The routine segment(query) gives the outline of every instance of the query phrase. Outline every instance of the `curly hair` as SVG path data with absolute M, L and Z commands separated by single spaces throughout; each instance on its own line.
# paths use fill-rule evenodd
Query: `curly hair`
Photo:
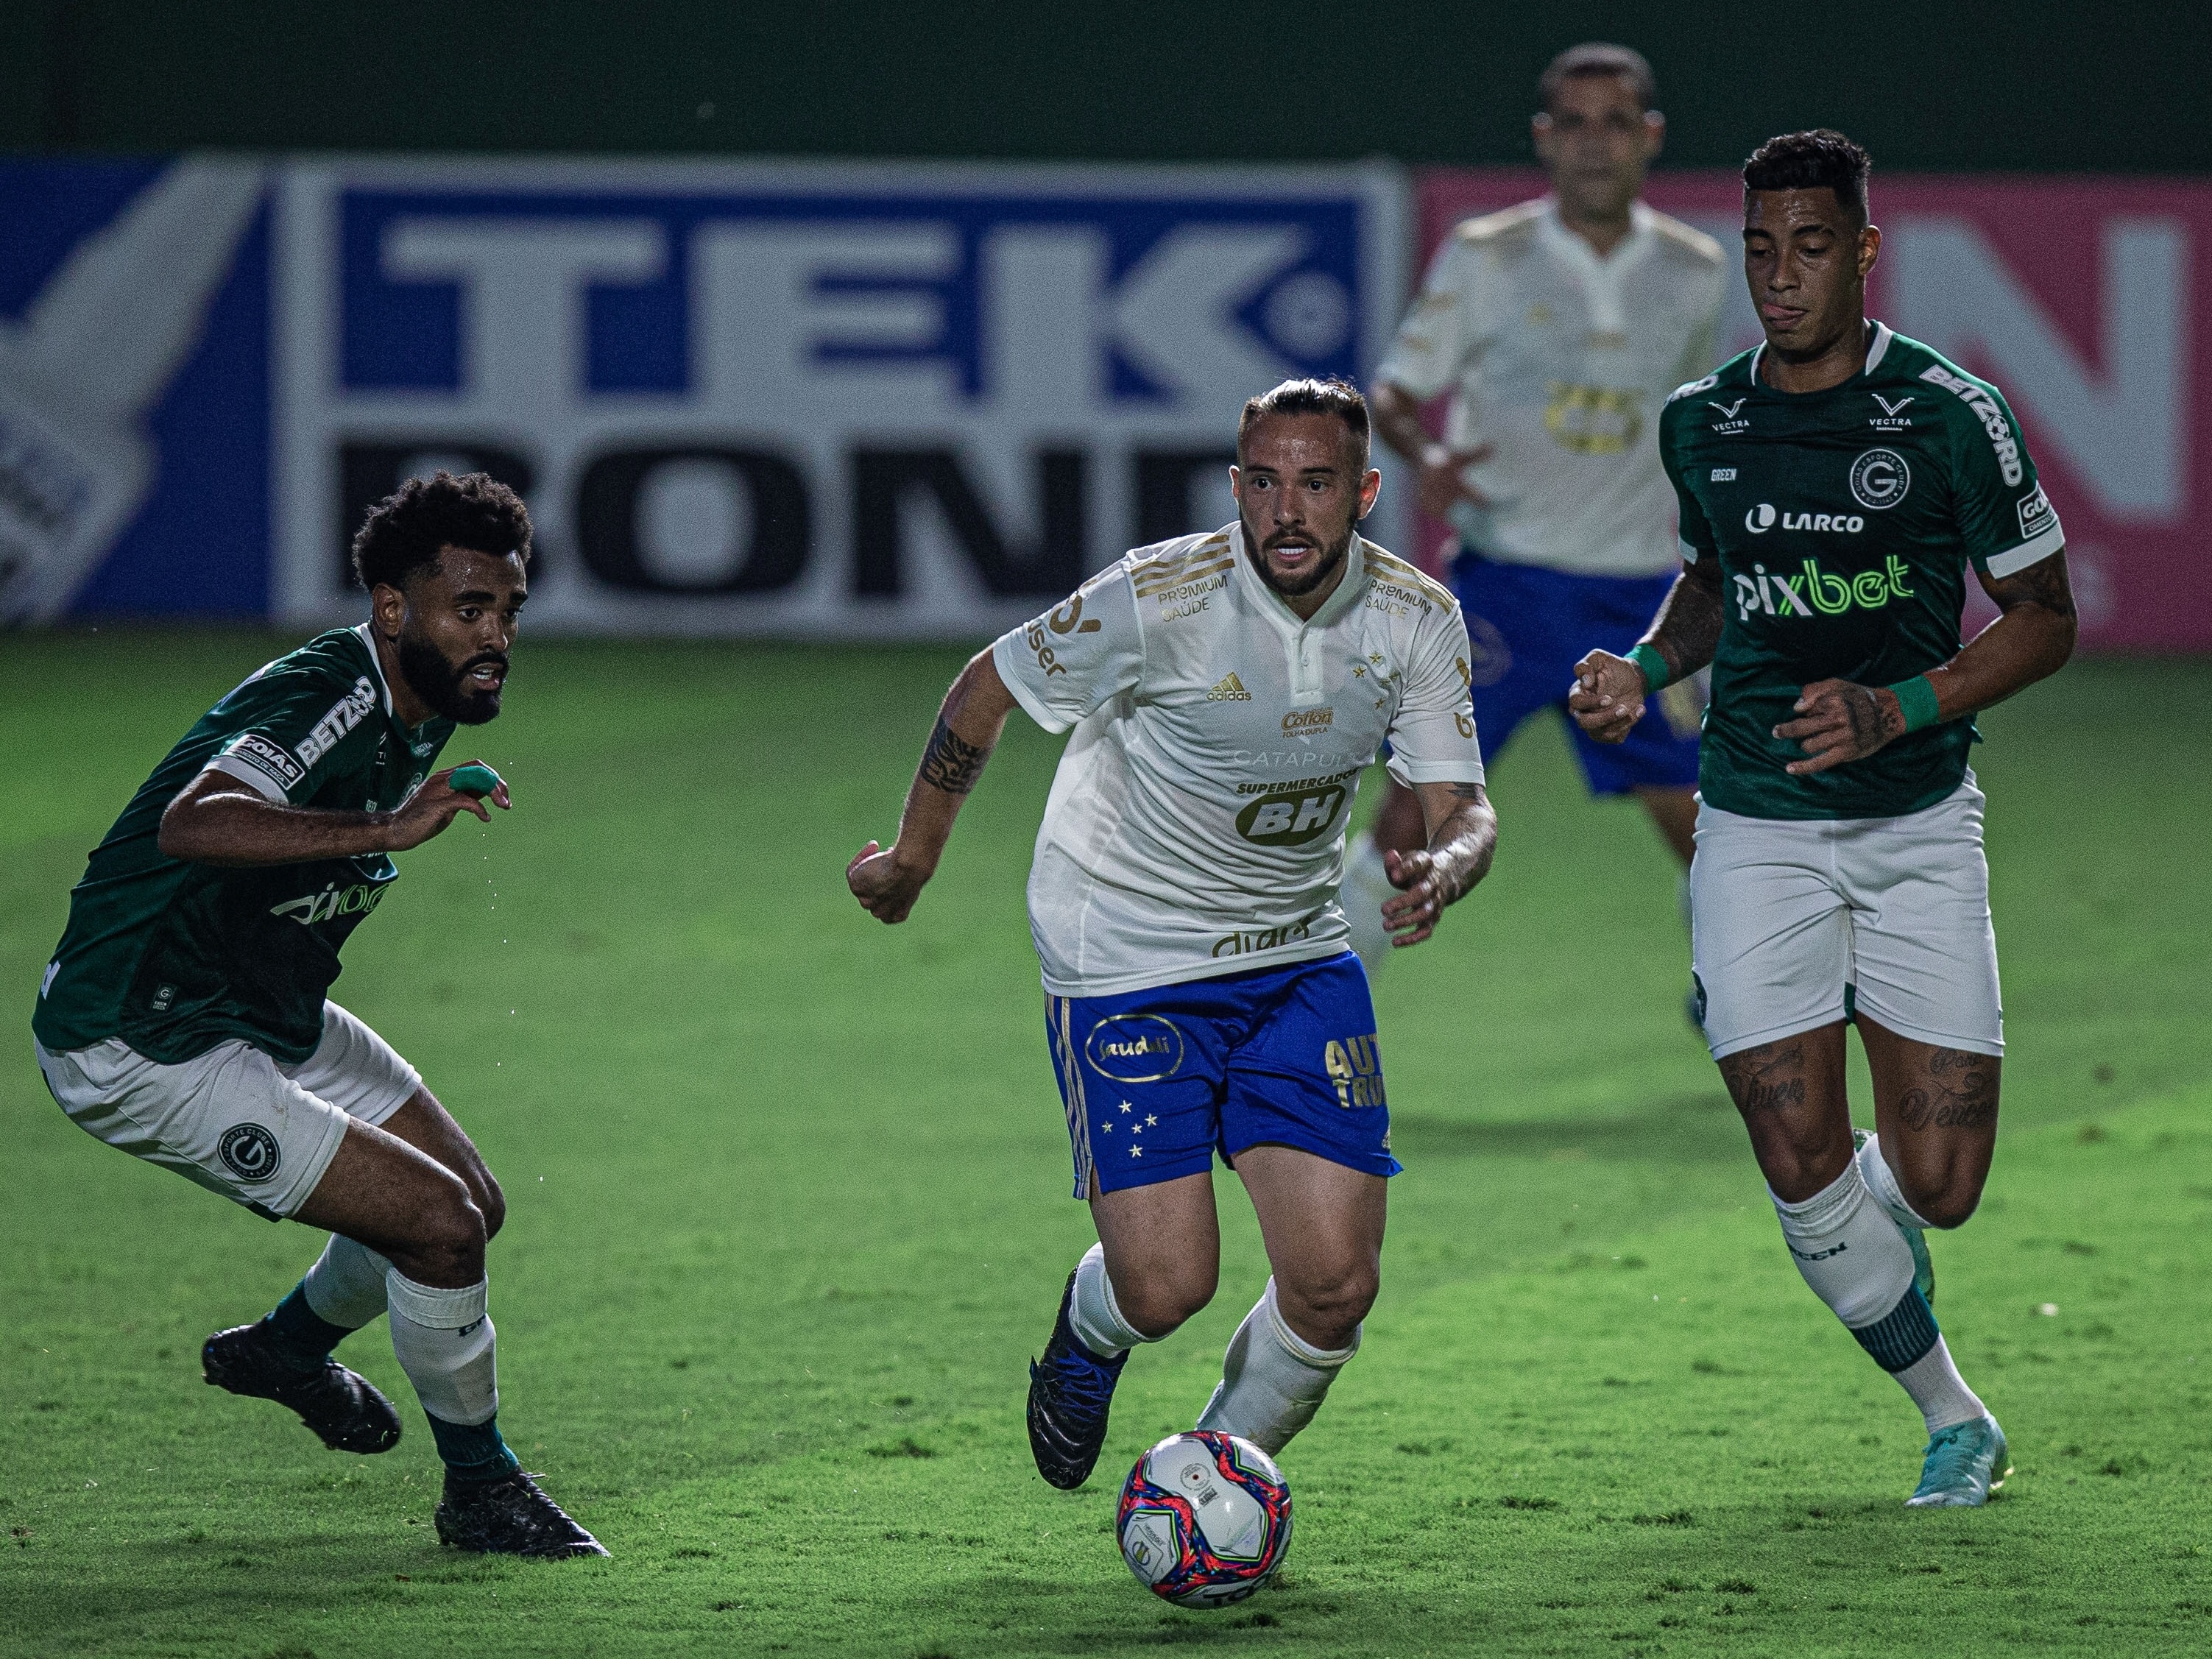
M 1868 187 L 1872 162 L 1868 151 L 1840 132 L 1826 128 L 1779 135 L 1763 143 L 1747 161 L 1742 173 L 1746 191 L 1831 188 L 1846 213 L 1863 227 L 1868 222 Z
M 381 584 L 401 589 L 416 572 L 435 567 L 443 549 L 451 546 L 501 556 L 519 552 L 527 563 L 531 555 L 532 528 L 526 507 L 514 489 L 480 471 L 457 477 L 441 469 L 428 478 L 412 478 L 371 509 L 351 544 L 351 561 L 357 581 L 366 590 Z

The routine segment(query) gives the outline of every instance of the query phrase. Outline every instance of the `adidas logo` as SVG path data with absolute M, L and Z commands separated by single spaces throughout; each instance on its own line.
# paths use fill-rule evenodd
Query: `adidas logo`
M 1243 686 L 1237 673 L 1232 672 L 1210 689 L 1206 695 L 1209 701 L 1251 701 L 1251 696 Z

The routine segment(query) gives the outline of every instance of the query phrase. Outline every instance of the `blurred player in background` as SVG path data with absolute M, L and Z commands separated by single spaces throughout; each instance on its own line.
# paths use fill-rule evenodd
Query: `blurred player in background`
M 1421 507 L 1459 532 L 1452 576 L 1474 646 L 1473 705 L 1492 757 L 1530 714 L 1564 704 L 1575 660 L 1595 641 L 1625 650 L 1647 623 L 1677 568 L 1673 503 L 1654 442 L 1656 413 L 1674 388 L 1711 368 L 1724 278 L 1723 250 L 1708 237 L 1645 206 L 1637 197 L 1665 133 L 1650 67 L 1635 51 L 1592 43 L 1562 52 L 1540 77 L 1533 139 L 1553 185 L 1551 196 L 1460 224 L 1434 257 L 1422 291 L 1377 372 L 1372 402 L 1379 435 L 1419 471 Z M 1601 796 L 1634 793 L 1683 864 L 1692 858 L 1699 706 L 1696 684 L 1684 682 L 1623 745 L 1605 749 L 1576 734 L 1576 748 L 1590 791 Z M 1372 972 L 1385 957 L 1379 907 L 1389 893 L 1382 855 L 1420 845 L 1423 822 L 1410 793 L 1395 786 L 1348 860 L 1344 902 L 1358 950 Z M 1452 394 L 1445 440 L 1432 441 L 1419 420 L 1420 404 L 1448 390 Z
M 175 1171 L 273 1221 L 291 1218 L 331 1233 L 321 1258 L 269 1316 L 210 1336 L 201 1356 L 208 1383 L 289 1407 L 334 1450 L 378 1454 L 398 1443 L 401 1421 L 379 1390 L 330 1357 L 343 1338 L 388 1312 L 393 1349 L 423 1406 L 447 1473 L 434 1522 L 442 1541 L 471 1550 L 540 1557 L 606 1553 L 520 1470 L 501 1435 L 484 1248 L 505 1214 L 501 1189 L 467 1137 L 404 1059 L 358 1018 L 326 999 L 343 943 L 398 877 L 389 854 L 429 841 L 465 810 L 489 821 L 479 799 L 430 768 L 455 728 L 497 715 L 526 584 L 531 526 L 520 498 L 487 476 L 411 482 L 371 512 L 354 544 L 355 568 L 371 599 L 369 622 L 324 635 L 265 666 L 224 697 L 169 751 L 92 855 L 33 1018 L 38 1060 L 52 1094 L 77 1126 L 113 1146 Z
M 1429 830 L 1422 848 L 1389 859 L 1395 890 L 1384 918 L 1403 943 L 1418 943 L 1489 868 L 1495 834 L 1467 690 L 1467 635 L 1447 591 L 1358 534 L 1382 482 L 1369 466 L 1369 412 L 1353 387 L 1290 381 L 1245 405 L 1231 480 L 1237 523 L 1128 553 L 1052 611 L 975 656 L 949 691 L 890 848 L 866 847 L 848 872 L 855 896 L 884 922 L 903 921 L 937 866 L 957 813 L 1017 706 L 1052 732 L 1073 730 L 1047 806 L 1027 890 L 1079 1198 L 1089 1199 L 1099 1238 L 1069 1277 L 1043 1359 L 1033 1366 L 1028 1417 L 1033 1454 L 1043 1478 L 1063 1489 L 1082 1485 L 1103 1446 L 1113 1391 L 1131 1347 L 1167 1337 L 1215 1294 L 1220 1249 L 1211 1167 L 1218 1150 L 1243 1182 L 1258 1215 L 1273 1276 L 1230 1343 L 1220 1382 L 1196 1426 L 1241 1435 L 1273 1454 L 1306 1424 L 1353 1352 L 1378 1286 L 1388 1176 L 1395 1174 L 1373 1009 L 1336 900 L 1345 828 L 1360 774 L 1388 738 L 1392 773 L 1413 791 Z
M 1680 502 L 1685 566 L 1644 639 L 1624 656 L 1597 649 L 1579 664 L 1571 707 L 1591 737 L 1615 744 L 1632 732 L 1651 694 L 1711 665 L 1692 889 L 1694 964 L 1702 1024 L 1769 1186 L 1787 1246 L 1806 1282 L 1922 1410 L 1929 1437 L 1912 1506 L 1978 1506 L 2009 1470 L 2004 1434 L 1958 1372 L 1929 1308 L 1934 1279 L 1922 1231 L 1960 1225 L 1978 1205 L 1996 1133 L 2003 1030 L 1970 717 L 2063 665 L 2076 634 L 2061 528 L 2001 393 L 1864 315 L 1865 283 L 1882 240 L 1868 218 L 1866 152 L 1824 130 L 1770 139 L 1746 164 L 1744 264 L 1766 343 L 1676 392 L 1661 417 L 1660 448 Z M 1844 1026 L 1856 1021 L 1872 1076 L 1878 1133 L 1855 1142 L 1845 1090 Z M 1961 649 L 1959 633 L 1968 564 L 2002 614 Z

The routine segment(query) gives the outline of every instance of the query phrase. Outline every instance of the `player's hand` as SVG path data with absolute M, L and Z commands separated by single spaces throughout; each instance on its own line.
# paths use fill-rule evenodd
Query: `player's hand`
M 1488 458 L 1492 448 L 1486 444 L 1457 450 L 1440 443 L 1429 445 L 1423 452 L 1417 489 L 1421 509 L 1434 519 L 1446 520 L 1453 505 L 1463 501 L 1480 507 L 1489 506 L 1488 499 L 1466 482 L 1462 469 Z
M 487 800 L 503 810 L 511 810 L 511 799 L 504 781 L 483 799 L 451 788 L 450 781 L 458 766 L 431 774 L 389 817 L 386 850 L 406 850 L 424 843 L 442 832 L 462 811 L 471 812 L 488 823 L 490 815 L 483 802 Z M 473 760 L 461 764 L 483 764 Z
M 1576 683 L 1567 698 L 1569 711 L 1582 730 L 1599 743 L 1621 743 L 1644 713 L 1647 689 L 1643 672 L 1634 662 L 1601 650 L 1589 653 L 1575 665 Z
M 884 849 L 872 839 L 848 866 L 847 877 L 849 890 L 870 914 L 885 923 L 895 925 L 907 920 L 932 872 L 899 864 L 896 846 Z
M 1455 895 L 1449 894 L 1433 854 L 1425 849 L 1404 854 L 1390 848 L 1383 853 L 1386 878 L 1401 891 L 1382 904 L 1381 914 L 1394 949 L 1421 943 L 1431 936 L 1446 905 Z
M 1894 694 L 1886 689 L 1871 688 L 1833 678 L 1804 686 L 1793 710 L 1801 717 L 1772 728 L 1775 738 L 1799 742 L 1808 758 L 1787 763 L 1784 770 L 1791 775 L 1808 775 L 1874 754 L 1905 731 L 1905 718 Z

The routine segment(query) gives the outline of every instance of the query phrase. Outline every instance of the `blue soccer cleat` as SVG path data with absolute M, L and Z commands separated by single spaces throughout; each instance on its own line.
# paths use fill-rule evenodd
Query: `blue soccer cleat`
M 2012 1472 L 2006 1437 L 1994 1417 L 1985 1414 L 1937 1431 L 1929 1442 L 1920 1485 L 1906 1502 L 1908 1507 L 1981 1507 Z
M 1897 1225 L 1907 1245 L 1913 1262 L 1915 1285 L 1931 1308 L 1936 1292 L 1936 1283 L 1931 1255 L 1924 1241 L 1924 1230 L 1899 1222 L 1892 1216 L 1893 1224 Z M 1855 1127 L 1853 1133 L 1855 1156 L 1872 1137 L 1869 1131 Z
M 1103 1446 L 1108 1430 L 1112 1395 L 1127 1357 L 1126 1352 L 1107 1360 L 1091 1352 L 1073 1334 L 1069 1319 L 1076 1275 L 1071 1273 L 1044 1355 L 1031 1364 L 1027 1419 L 1032 1453 L 1041 1476 L 1058 1489 L 1072 1490 L 1081 1486 L 1091 1472 Z

